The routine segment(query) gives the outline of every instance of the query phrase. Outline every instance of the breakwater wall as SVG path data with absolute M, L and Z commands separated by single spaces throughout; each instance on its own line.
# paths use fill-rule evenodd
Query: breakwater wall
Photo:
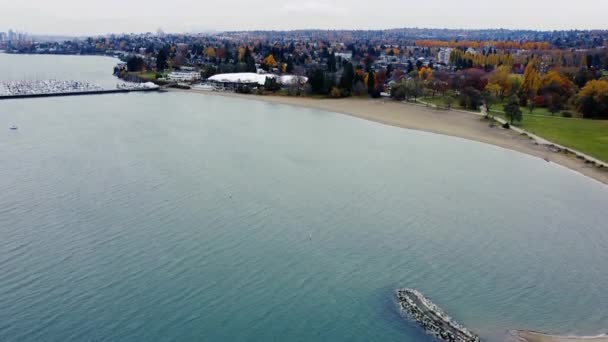
M 450 317 L 440 308 L 416 290 L 406 288 L 397 290 L 397 296 L 401 310 L 418 323 L 428 334 L 432 335 L 441 340 L 451 342 L 480 342 L 479 337 L 455 321 Z
M 115 94 L 119 93 L 142 92 L 158 91 L 161 89 L 155 88 L 149 89 L 110 89 L 106 90 L 84 91 L 65 92 L 55 93 L 26 94 L 12 95 L 4 95 L 0 96 L 0 100 L 21 99 L 51 97 L 75 96 L 96 95 Z

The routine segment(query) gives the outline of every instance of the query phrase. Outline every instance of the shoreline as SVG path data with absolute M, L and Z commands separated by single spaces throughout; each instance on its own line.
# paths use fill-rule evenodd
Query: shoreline
M 545 334 L 537 332 L 531 331 L 514 331 L 514 334 L 517 339 L 523 342 L 576 342 L 586 341 L 593 342 L 608 342 L 608 336 L 604 335 L 594 336 L 562 336 Z
M 488 144 L 515 151 L 540 158 L 546 161 L 555 163 L 572 171 L 579 173 L 602 183 L 608 186 L 608 169 L 595 167 L 571 154 L 556 150 L 549 145 L 538 144 L 530 137 L 516 132 L 510 129 L 503 129 L 499 126 L 490 127 L 488 122 L 480 115 L 457 110 L 441 110 L 422 105 L 405 103 L 387 99 L 348 98 L 336 99 L 319 99 L 303 97 L 294 97 L 270 95 L 251 95 L 223 92 L 215 92 L 190 89 L 191 90 L 170 89 L 174 91 L 213 96 L 220 96 L 253 100 L 276 104 L 288 105 L 314 109 L 346 115 L 386 125 L 455 137 Z

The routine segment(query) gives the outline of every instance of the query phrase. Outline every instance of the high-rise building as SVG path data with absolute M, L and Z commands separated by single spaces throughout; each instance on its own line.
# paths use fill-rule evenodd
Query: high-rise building
M 0 43 L 2 43 L 6 41 L 6 33 L 4 32 L 0 32 Z
M 17 36 L 16 38 L 16 33 L 14 31 L 10 30 L 8 32 L 8 39 L 6 40 L 11 41 L 12 41 L 16 40 Z

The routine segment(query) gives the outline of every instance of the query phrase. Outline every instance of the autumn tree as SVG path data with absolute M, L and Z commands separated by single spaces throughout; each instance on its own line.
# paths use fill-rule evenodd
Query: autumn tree
M 538 92 L 539 95 L 544 97 L 546 105 L 552 113 L 556 113 L 564 108 L 565 104 L 568 100 L 575 92 L 575 84 L 558 72 L 554 70 L 550 71 L 541 78 L 540 85 Z
M 585 118 L 602 119 L 608 119 L 608 81 L 600 80 L 591 80 L 582 88 L 578 95 L 577 100 L 578 110 L 582 113 Z
M 425 82 L 429 81 L 432 78 L 433 74 L 433 70 L 430 68 L 429 68 L 422 66 L 418 71 L 418 76 L 421 81 Z
M 216 51 L 214 47 L 209 46 L 209 47 L 206 48 L 204 52 L 205 56 L 209 58 L 214 58 L 218 55 L 216 55 Z
M 386 81 L 387 75 L 386 71 L 382 70 L 375 74 L 375 94 L 380 95 L 380 93 L 384 91 L 384 86 Z
M 533 98 L 537 93 L 540 86 L 540 76 L 536 65 L 537 61 L 534 59 L 530 61 L 526 67 L 524 72 L 524 76 L 522 84 L 522 94 L 526 101 Z
M 277 66 L 277 63 L 273 55 L 271 54 L 270 54 L 265 58 L 264 59 L 262 64 L 262 68 L 267 71 Z
M 492 91 L 502 100 L 511 92 L 512 84 L 511 78 L 510 76 L 511 70 L 510 66 L 502 65 L 498 66 L 494 72 L 490 74 L 488 82 L 488 86 L 492 85 L 488 90 Z

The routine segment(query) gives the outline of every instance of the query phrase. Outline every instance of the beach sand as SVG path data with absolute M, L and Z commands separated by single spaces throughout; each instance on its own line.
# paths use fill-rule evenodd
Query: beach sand
M 421 105 L 407 104 L 387 99 L 371 99 L 355 98 L 333 99 L 318 99 L 302 97 L 272 96 L 268 95 L 260 96 L 221 92 L 212 92 L 196 90 L 177 90 L 213 96 L 224 96 L 263 101 L 272 103 L 304 107 L 339 113 L 383 124 L 409 129 L 424 131 L 481 142 L 524 153 L 558 164 L 604 183 L 608 185 L 608 169 L 603 169 L 587 164 L 571 155 L 560 152 L 553 152 L 548 146 L 536 145 L 534 141 L 513 131 L 490 126 L 487 120 L 476 114 L 453 110 L 452 111 L 440 110 Z
M 575 337 L 561 336 L 549 335 L 535 332 L 525 331 L 518 331 L 517 334 L 520 340 L 526 342 L 572 342 L 576 341 L 579 342 L 583 341 L 596 342 L 608 342 L 608 336 L 586 337 Z

